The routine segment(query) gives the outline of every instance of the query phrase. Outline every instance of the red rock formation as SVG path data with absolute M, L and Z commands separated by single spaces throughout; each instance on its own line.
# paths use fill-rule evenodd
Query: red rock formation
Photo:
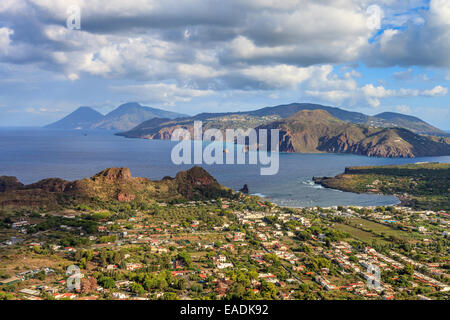
M 120 202 L 130 202 L 134 200 L 135 198 L 136 197 L 132 194 L 123 193 L 119 193 L 117 197 L 117 200 Z

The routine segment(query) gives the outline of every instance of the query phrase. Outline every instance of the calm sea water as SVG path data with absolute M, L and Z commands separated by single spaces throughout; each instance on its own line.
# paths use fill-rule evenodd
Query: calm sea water
M 176 172 L 192 167 L 187 165 L 178 166 L 173 164 L 170 157 L 171 150 L 175 143 L 168 141 L 155 141 L 118 137 L 109 132 L 53 131 L 41 129 L 19 128 L 0 128 L 0 175 L 16 176 L 24 183 L 28 184 L 44 178 L 55 177 L 72 180 L 88 177 L 108 167 L 129 167 L 133 175 L 159 180 L 165 176 L 174 176 Z M 260 195 L 280 205 L 299 207 L 345 205 L 386 205 L 398 203 L 396 197 L 375 195 L 361 195 L 322 188 L 311 181 L 313 176 L 333 176 L 343 172 L 346 166 L 365 165 L 381 165 L 411 163 L 422 161 L 450 162 L 450 157 L 421 158 L 411 159 L 387 159 L 348 155 L 320 154 L 282 154 L 280 156 L 280 169 L 278 175 L 261 177 L 259 167 L 254 165 L 201 165 L 222 184 L 236 190 L 240 189 L 244 184 L 248 184 L 251 193 Z

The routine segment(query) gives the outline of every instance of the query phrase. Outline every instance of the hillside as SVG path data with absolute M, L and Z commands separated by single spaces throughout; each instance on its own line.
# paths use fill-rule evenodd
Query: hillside
M 283 119 L 274 114 L 265 116 L 253 116 L 241 114 L 236 114 L 212 118 L 204 118 L 203 123 L 203 131 L 213 127 L 220 130 L 241 128 L 276 129 L 280 130 L 280 152 L 316 153 L 320 152 L 333 153 L 347 153 L 381 157 L 406 157 L 410 158 L 424 156 L 441 156 L 450 154 L 450 145 L 447 138 L 422 136 L 402 128 L 384 128 L 353 124 L 339 119 L 324 110 L 302 110 L 287 118 Z M 174 130 L 182 127 L 193 133 L 194 118 L 188 118 L 172 120 L 156 118 L 145 122 L 127 132 L 116 134 L 130 138 L 161 139 L 169 139 Z
M 427 137 L 418 135 L 408 130 L 401 128 L 379 128 L 353 124 L 342 121 L 332 116 L 328 112 L 321 110 L 309 111 L 305 110 L 297 113 L 289 118 L 277 121 L 258 127 L 258 129 L 278 129 L 280 133 L 280 151 L 285 152 L 313 153 L 317 152 L 338 153 L 348 153 L 380 157 L 404 157 L 411 158 L 423 156 L 437 156 L 450 154 L 450 145 L 446 143 L 435 141 Z
M 92 130 L 92 129 L 115 130 L 129 130 L 141 123 L 152 118 L 167 118 L 171 119 L 176 118 L 185 117 L 186 115 L 176 113 L 155 108 L 142 106 L 137 103 L 127 103 L 120 106 L 106 115 L 102 115 L 102 114 L 89 107 L 81 107 L 62 119 L 54 123 L 45 126 L 45 128 L 52 129 L 72 130 L 77 129 Z
M 146 122 L 140 124 L 134 128 L 125 132 L 121 132 L 119 135 L 131 138 L 168 139 L 163 137 L 169 135 L 173 130 L 181 126 L 185 126 L 189 129 L 194 121 L 202 121 L 206 128 L 215 127 L 213 128 L 222 129 L 226 126 L 231 129 L 236 128 L 253 128 L 273 121 L 279 119 L 286 119 L 292 116 L 299 111 L 312 110 L 322 110 L 327 112 L 334 117 L 345 122 L 350 123 L 385 128 L 398 127 L 407 129 L 415 133 L 442 136 L 449 136 L 446 132 L 432 126 L 417 118 L 396 113 L 386 113 L 375 116 L 369 116 L 361 113 L 344 110 L 339 108 L 307 103 L 293 103 L 291 104 L 268 107 L 252 111 L 223 113 L 202 113 L 195 116 L 170 121 Z M 171 118 L 162 116 L 160 118 Z
M 93 127 L 97 123 L 104 119 L 104 115 L 103 115 L 90 107 L 79 107 L 79 108 L 67 116 L 60 120 L 48 125 L 44 128 L 53 129 L 63 129 L 61 130 L 70 129 L 89 129 Z
M 415 164 L 395 166 L 382 166 L 352 167 L 346 168 L 345 173 L 334 177 L 313 178 L 315 182 L 325 187 L 351 192 L 366 193 L 376 193 L 396 195 L 402 200 L 403 204 L 409 206 L 420 209 L 446 210 L 450 210 L 450 163 L 445 163 L 441 164 L 435 163 L 423 163 L 421 164 Z
M 447 133 L 435 127 L 416 117 L 392 112 L 384 112 L 374 116 L 375 119 L 383 119 L 385 125 L 392 126 L 396 126 L 406 128 L 411 131 L 426 134 L 432 134 L 446 136 Z
M 223 115 L 219 117 L 206 117 L 206 114 L 202 114 L 195 117 L 176 119 L 152 119 L 142 123 L 131 130 L 115 134 L 129 138 L 157 139 L 166 140 L 170 139 L 173 131 L 181 127 L 186 129 L 193 134 L 193 126 L 195 121 L 202 121 L 203 131 L 212 128 L 222 130 L 224 133 L 226 129 L 253 128 L 270 122 L 280 118 L 277 116 L 252 116 L 245 114 L 233 114 Z
M 102 121 L 100 121 L 93 126 L 94 129 L 119 130 L 128 130 L 147 120 L 154 118 L 167 118 L 171 119 L 176 118 L 185 117 L 186 115 L 176 113 L 154 108 L 142 106 L 137 103 L 127 103 L 122 105 L 121 105 L 116 109 L 107 114 Z
M 327 112 L 334 117 L 340 120 L 351 123 L 389 128 L 390 127 L 397 127 L 404 128 L 416 133 L 443 136 L 447 136 L 447 133 L 435 127 L 416 117 L 390 112 L 381 113 L 374 116 L 366 115 L 362 113 L 349 111 L 334 107 L 324 106 L 315 104 L 299 103 L 295 103 L 291 104 L 264 108 L 248 113 L 255 116 L 261 116 L 276 115 L 282 118 L 288 118 L 300 111 L 307 110 L 322 110 Z
M 158 201 L 204 199 L 215 199 L 219 196 L 232 196 L 232 191 L 220 185 L 210 174 L 200 167 L 194 167 L 189 170 L 179 172 L 175 178 L 167 177 L 159 181 L 154 181 L 144 178 L 132 178 L 129 168 L 113 168 L 107 169 L 89 178 L 75 181 L 67 181 L 57 178 L 46 179 L 29 185 L 23 185 L 14 177 L 0 177 L 0 208 L 13 207 L 26 207 L 55 209 L 64 207 L 68 208 L 83 204 L 93 206 L 108 203 L 115 204 L 132 202 L 144 205 L 148 205 Z

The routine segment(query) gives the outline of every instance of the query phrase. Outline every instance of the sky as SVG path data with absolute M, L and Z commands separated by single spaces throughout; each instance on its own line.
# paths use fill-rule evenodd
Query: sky
M 442 129 L 450 130 L 450 1 L 444 0 L 126 0 L 0 0 L 0 126 L 42 126 L 65 116 L 80 106 L 90 106 L 103 113 L 107 113 L 123 103 L 131 101 L 158 108 L 192 115 L 202 112 L 242 111 L 295 102 L 310 102 L 339 107 L 372 115 L 387 111 L 398 112 L 416 116 Z

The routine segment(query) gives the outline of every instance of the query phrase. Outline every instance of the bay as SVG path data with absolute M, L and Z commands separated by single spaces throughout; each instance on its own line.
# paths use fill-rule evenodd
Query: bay
M 109 167 L 129 167 L 133 175 L 155 179 L 161 179 L 165 176 L 174 176 L 178 171 L 189 169 L 193 165 L 174 165 L 169 154 L 176 143 L 169 141 L 134 139 L 128 139 L 116 136 L 106 131 L 58 131 L 35 128 L 0 128 L 0 175 L 15 176 L 22 182 L 27 184 L 51 177 L 57 177 L 68 180 L 73 180 L 91 176 Z M 348 205 L 365 206 L 390 205 L 398 203 L 398 199 L 392 196 L 357 194 L 322 188 L 312 182 L 312 176 L 333 176 L 343 172 L 346 166 L 403 164 L 428 161 L 437 162 L 450 162 L 450 157 L 437 157 L 406 159 L 390 159 L 341 154 L 298 154 L 280 153 L 280 166 L 278 174 L 271 176 L 261 176 L 259 165 L 201 165 L 222 184 L 237 190 L 247 183 L 251 194 L 256 194 L 283 206 L 300 207 Z

